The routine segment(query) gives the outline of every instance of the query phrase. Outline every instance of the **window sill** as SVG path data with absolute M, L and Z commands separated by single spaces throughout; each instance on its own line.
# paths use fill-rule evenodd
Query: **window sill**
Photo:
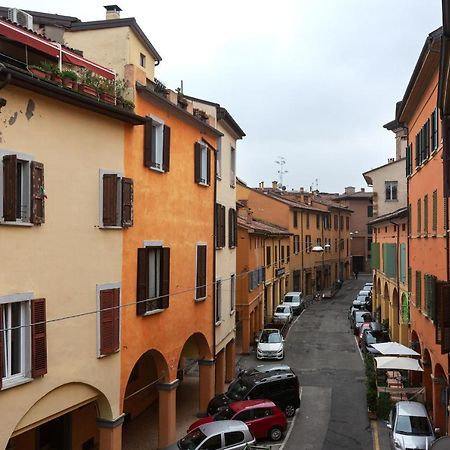
M 220 321 L 215 322 L 215 326 L 218 327 L 224 322 L 222 320 L 218 320 Z
M 2 382 L 2 387 L 0 390 L 5 390 L 21 385 L 29 383 L 33 381 L 33 378 L 26 377 L 18 379 L 12 380 L 3 379 Z
M 30 222 L 12 221 L 0 221 L 0 225 L 10 226 L 27 227 L 32 227 L 34 224 Z
M 110 356 L 111 356 L 120 352 L 120 346 L 118 349 L 110 353 L 106 354 L 100 354 L 100 352 L 97 356 L 98 359 L 102 359 L 107 357 Z
M 202 182 L 198 182 L 196 183 L 200 186 L 206 187 L 209 187 L 209 184 Z
M 151 166 L 147 168 L 151 169 L 150 170 L 160 173 L 165 173 L 165 171 L 163 169 L 156 167 Z
M 161 313 L 162 312 L 166 310 L 164 308 L 160 308 L 151 311 L 147 311 L 147 312 L 143 314 L 143 317 L 145 317 Z
M 194 300 L 196 303 L 200 303 L 206 300 L 207 296 L 204 297 L 196 299 L 198 298 L 194 298 Z
M 230 313 L 230 317 L 231 316 L 235 315 L 235 311 L 237 310 L 233 309 Z
M 98 227 L 99 229 L 112 230 L 121 230 L 125 228 L 121 226 L 109 226 L 99 225 Z

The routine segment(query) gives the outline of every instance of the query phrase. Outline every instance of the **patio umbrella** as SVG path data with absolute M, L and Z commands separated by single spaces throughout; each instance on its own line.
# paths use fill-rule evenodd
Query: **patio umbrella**
M 409 358 L 398 357 L 392 356 L 376 357 L 375 358 L 377 369 L 393 369 L 402 370 L 423 371 L 422 367 L 419 364 L 418 360 Z
M 386 343 L 371 344 L 371 346 L 377 350 L 383 355 L 407 356 L 420 356 L 420 354 L 413 350 L 397 342 L 384 342 Z

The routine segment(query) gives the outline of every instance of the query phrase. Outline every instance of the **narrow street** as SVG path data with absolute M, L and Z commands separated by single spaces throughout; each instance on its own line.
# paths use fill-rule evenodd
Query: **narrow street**
M 358 280 L 347 281 L 337 295 L 332 299 L 315 303 L 302 313 L 289 330 L 286 343 L 286 356 L 284 362 L 290 366 L 299 376 L 302 389 L 302 403 L 284 447 L 287 450 L 331 450 L 335 449 L 358 450 L 372 449 L 372 439 L 366 406 L 363 364 L 347 319 L 348 308 L 360 287 L 366 282 L 371 280 L 369 276 L 360 276 Z M 251 354 L 240 359 L 240 366 L 250 366 L 258 363 L 255 356 Z

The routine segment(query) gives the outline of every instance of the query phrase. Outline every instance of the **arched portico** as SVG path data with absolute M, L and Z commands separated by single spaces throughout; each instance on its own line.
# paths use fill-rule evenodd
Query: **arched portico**
M 382 322 L 386 320 L 387 321 L 389 322 L 389 306 L 390 300 L 388 284 L 386 281 L 384 284 L 383 294 L 382 305 L 381 318 Z M 389 323 L 389 331 L 391 331 L 391 323 Z
M 447 378 L 443 369 L 440 364 L 436 364 L 433 371 L 432 384 L 433 382 L 433 422 L 436 427 L 440 428 L 441 432 L 445 435 L 447 431 L 446 422 L 446 413 L 445 413 L 447 405 L 446 394 L 448 387 L 448 383 Z
M 398 342 L 399 340 L 399 295 L 398 291 L 395 287 L 392 294 L 392 308 L 390 308 L 390 318 L 389 318 L 391 333 L 391 340 Z
M 432 363 L 430 353 L 427 349 L 424 349 L 422 360 L 423 370 L 424 368 L 423 377 L 423 385 L 425 388 L 425 397 L 426 405 L 429 411 L 433 411 L 433 400 L 432 377 Z

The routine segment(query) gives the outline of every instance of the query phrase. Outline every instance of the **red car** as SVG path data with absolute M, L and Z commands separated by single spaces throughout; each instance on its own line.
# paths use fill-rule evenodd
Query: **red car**
M 254 437 L 257 439 L 270 439 L 274 441 L 280 440 L 287 427 L 287 421 L 284 414 L 272 401 L 266 400 L 245 400 L 231 403 L 212 416 L 208 416 L 196 421 L 188 428 L 188 432 L 205 423 L 222 420 L 240 420 L 246 423 Z

